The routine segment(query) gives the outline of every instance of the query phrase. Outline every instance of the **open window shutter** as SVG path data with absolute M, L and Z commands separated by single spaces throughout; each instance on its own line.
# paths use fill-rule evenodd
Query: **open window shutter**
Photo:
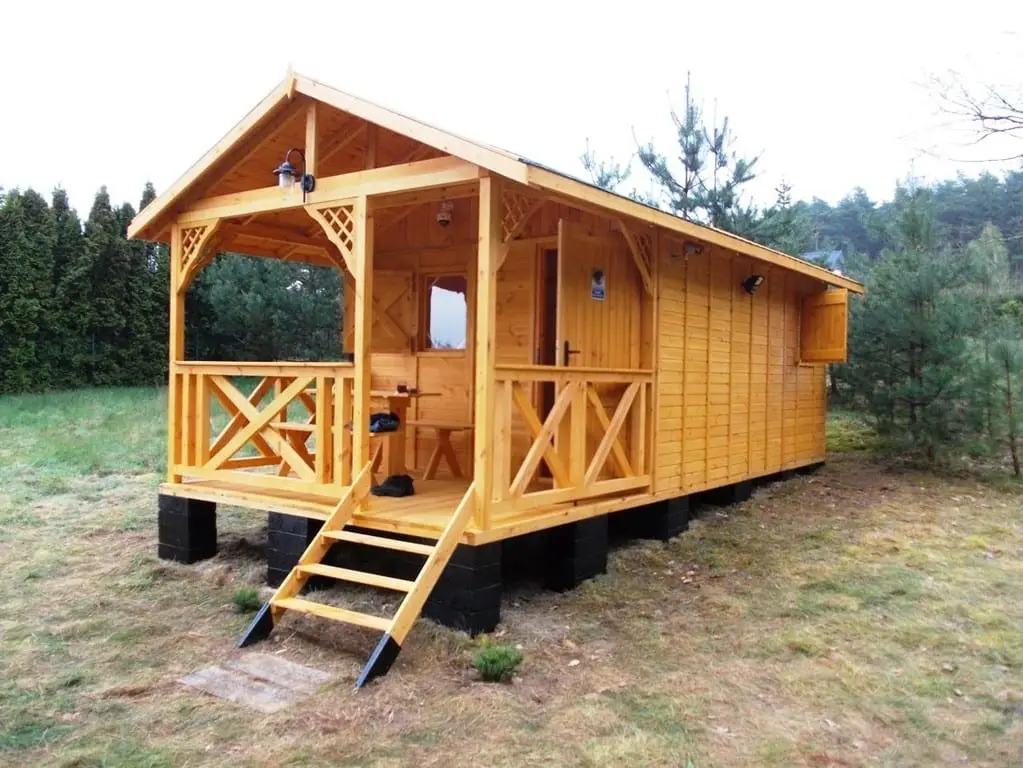
M 802 362 L 813 363 L 822 363 L 845 362 L 847 358 L 848 290 L 842 289 L 832 289 L 821 293 L 805 297 L 802 304 L 801 332 L 800 343 L 800 358 Z

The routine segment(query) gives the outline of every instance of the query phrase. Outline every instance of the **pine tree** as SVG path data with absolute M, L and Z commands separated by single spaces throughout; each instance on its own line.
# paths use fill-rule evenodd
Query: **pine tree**
M 750 210 L 742 207 L 740 197 L 743 186 L 754 179 L 757 157 L 749 158 L 740 157 L 733 149 L 735 139 L 727 116 L 708 127 L 688 79 L 682 116 L 672 108 L 670 114 L 675 129 L 678 148 L 679 172 L 673 171 L 667 157 L 656 150 L 651 142 L 639 147 L 638 158 L 661 188 L 667 208 L 683 218 L 745 235 L 751 220 Z
M 1023 320 L 1023 307 L 1017 302 L 1011 311 L 1006 311 L 999 320 L 998 338 L 991 348 L 991 360 L 998 373 L 993 385 L 1001 405 L 1004 427 L 998 441 L 1003 442 L 1008 451 L 1013 473 L 1017 477 L 1021 477 L 1021 432 L 1023 428 L 1023 401 Z
M 913 190 L 904 195 L 900 228 L 901 248 L 885 252 L 868 277 L 866 298 L 853 305 L 850 363 L 847 373 L 882 432 L 896 444 L 934 460 L 942 453 L 957 447 L 971 434 L 970 414 L 964 405 L 970 402 L 971 391 L 969 338 L 977 331 L 977 312 L 962 290 L 972 278 L 969 262 L 935 248 L 932 221 L 925 197 Z
M 767 209 L 759 216 L 754 216 L 752 221 L 746 226 L 749 235 L 756 241 L 786 253 L 798 255 L 812 249 L 813 243 L 811 218 L 806 204 L 801 202 L 793 204 L 791 197 L 791 188 L 784 180 L 776 190 L 776 200 L 773 206 Z

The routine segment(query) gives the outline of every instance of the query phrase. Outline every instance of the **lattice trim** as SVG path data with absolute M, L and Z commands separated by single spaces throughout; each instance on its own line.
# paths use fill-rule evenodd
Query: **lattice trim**
M 622 220 L 618 220 L 617 225 L 633 257 L 648 294 L 653 295 L 652 275 L 654 270 L 655 251 L 653 231 L 646 229 L 636 232 L 629 228 Z
M 639 255 L 646 266 L 648 270 L 652 271 L 654 256 L 653 235 L 647 232 L 639 234 L 633 233 Z
M 320 207 L 307 207 L 306 209 L 310 216 L 318 222 L 327 236 L 340 252 L 345 265 L 351 265 L 355 243 L 355 225 L 354 206 L 350 204 Z
M 320 212 L 324 217 L 333 233 L 340 241 L 345 250 L 350 254 L 354 246 L 354 218 L 351 206 L 339 206 L 341 207 L 321 209 Z
M 507 242 L 519 234 L 526 222 L 539 208 L 543 203 L 543 198 L 519 188 L 513 187 L 506 187 L 502 193 L 502 240 Z
M 179 267 L 179 289 L 188 285 L 205 262 L 211 240 L 221 221 L 217 220 L 181 229 L 181 249 Z

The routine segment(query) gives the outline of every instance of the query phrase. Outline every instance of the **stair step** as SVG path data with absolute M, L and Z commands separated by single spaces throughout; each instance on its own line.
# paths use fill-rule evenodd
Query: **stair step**
M 346 609 L 297 598 L 283 598 L 273 601 L 273 606 L 302 613 L 310 614 L 335 621 L 339 621 L 385 632 L 389 630 L 392 620 Z
M 342 581 L 352 582 L 402 592 L 408 592 L 414 587 L 414 582 L 365 572 L 331 566 L 320 563 L 312 563 L 308 564 L 295 566 L 297 570 L 302 573 L 326 577 Z
M 326 531 L 321 534 L 325 537 L 331 539 L 407 552 L 429 556 L 434 550 L 434 546 L 430 545 L 353 532 L 344 530 L 337 531 Z

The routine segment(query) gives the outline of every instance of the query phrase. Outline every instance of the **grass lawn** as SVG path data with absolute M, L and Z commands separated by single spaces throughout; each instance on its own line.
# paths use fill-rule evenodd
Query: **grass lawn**
M 847 416 L 833 422 L 837 452 L 821 473 L 761 489 L 743 507 L 706 510 L 688 533 L 669 543 L 635 542 L 614 550 L 607 574 L 562 596 L 523 587 L 507 592 L 499 641 L 520 646 L 526 659 L 512 684 L 483 685 L 468 668 L 476 642 L 423 620 L 416 625 L 389 676 L 357 694 L 351 686 L 376 637 L 354 629 L 289 617 L 265 650 L 335 673 L 340 679 L 312 699 L 270 717 L 194 692 L 175 681 L 186 673 L 228 659 L 248 618 L 232 611 L 232 597 L 241 587 L 262 585 L 266 517 L 246 510 L 220 510 L 221 555 L 195 567 L 162 562 L 155 557 L 155 491 L 163 466 L 164 392 L 151 388 L 0 398 L 0 763 L 12 765 L 504 765 L 797 766 L 1023 764 L 1023 506 L 1018 485 L 989 486 L 972 479 L 890 470 L 869 459 L 868 440 Z

